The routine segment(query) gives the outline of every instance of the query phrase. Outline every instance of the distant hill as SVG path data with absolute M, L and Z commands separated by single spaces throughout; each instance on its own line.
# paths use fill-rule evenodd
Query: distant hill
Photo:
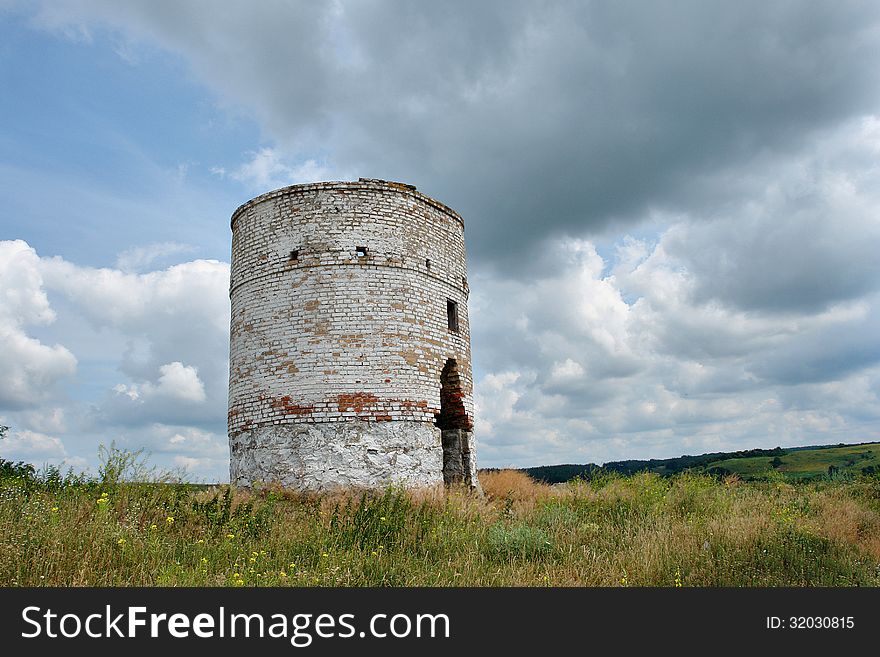
M 521 469 L 534 479 L 551 484 L 565 482 L 578 477 L 589 479 L 601 473 L 612 472 L 629 476 L 639 472 L 652 472 L 665 477 L 688 470 L 721 476 L 735 474 L 745 479 L 765 479 L 770 472 L 776 471 L 788 479 L 802 479 L 839 474 L 851 475 L 880 473 L 880 442 L 867 442 L 853 445 L 845 444 L 765 449 L 755 449 L 732 452 L 717 452 L 693 456 L 685 455 L 675 458 L 608 462 L 601 466 L 594 464 L 567 464 L 526 468 Z

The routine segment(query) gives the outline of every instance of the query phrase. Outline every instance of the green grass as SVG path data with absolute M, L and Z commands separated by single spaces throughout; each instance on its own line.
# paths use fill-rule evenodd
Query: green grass
M 880 471 L 880 444 L 865 444 L 813 449 L 793 450 L 779 457 L 781 464 L 775 469 L 787 479 L 804 479 L 827 476 L 830 467 L 836 468 L 839 475 L 859 475 L 867 468 L 872 468 L 876 471 Z M 720 467 L 733 474 L 748 478 L 761 477 L 774 470 L 771 464 L 772 457 L 753 457 L 722 460 L 705 465 L 705 469 Z
M 271 490 L 248 494 L 224 486 L 200 489 L 182 484 L 126 484 L 117 476 L 96 480 L 15 476 L 0 477 L 0 586 L 675 586 L 880 586 L 880 477 L 789 483 L 781 479 L 750 482 L 691 474 L 662 478 L 653 474 L 609 476 L 552 487 L 535 483 L 519 472 L 484 473 L 485 499 L 460 491 L 405 492 L 392 489 L 372 495 L 344 494 L 304 497 Z

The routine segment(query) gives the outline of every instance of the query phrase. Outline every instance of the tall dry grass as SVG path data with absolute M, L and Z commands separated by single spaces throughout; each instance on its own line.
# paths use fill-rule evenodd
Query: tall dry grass
M 665 479 L 655 475 L 611 476 L 553 487 L 537 483 L 518 471 L 481 472 L 482 498 L 461 490 L 430 489 L 302 496 L 274 488 L 248 493 L 221 487 L 200 490 L 181 484 L 133 484 L 93 481 L 0 480 L 0 585 L 102 586 L 155 585 L 218 586 L 814 586 L 880 586 L 880 482 L 877 478 L 792 485 L 776 481 L 757 483 L 685 474 Z

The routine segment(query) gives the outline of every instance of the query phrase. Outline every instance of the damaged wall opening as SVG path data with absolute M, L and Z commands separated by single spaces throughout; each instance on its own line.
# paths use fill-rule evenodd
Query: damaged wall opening
M 446 484 L 465 482 L 470 482 L 471 462 L 471 441 L 472 423 L 464 406 L 459 372 L 456 359 L 450 358 L 446 362 L 440 376 L 441 387 L 440 394 L 440 413 L 436 414 L 436 426 L 440 428 L 443 453 L 443 479 Z

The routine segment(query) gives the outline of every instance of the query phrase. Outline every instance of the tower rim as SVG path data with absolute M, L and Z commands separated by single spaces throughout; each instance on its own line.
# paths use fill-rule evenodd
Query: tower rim
M 259 195 L 238 206 L 232 214 L 230 221 L 230 227 L 234 232 L 236 220 L 250 208 L 261 203 L 281 196 L 320 190 L 337 190 L 337 189 L 394 191 L 412 197 L 428 204 L 440 210 L 455 220 L 464 228 L 464 220 L 457 212 L 441 202 L 417 190 L 416 186 L 405 183 L 368 178 L 360 178 L 356 181 L 329 181 L 288 185 Z

